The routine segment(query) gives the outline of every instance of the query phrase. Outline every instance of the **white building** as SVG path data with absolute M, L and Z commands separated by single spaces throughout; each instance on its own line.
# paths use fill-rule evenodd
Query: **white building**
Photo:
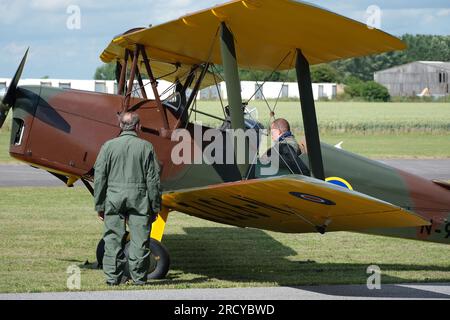
M 278 99 L 276 98 L 287 99 L 291 98 L 294 99 L 299 97 L 298 83 L 294 82 L 285 83 L 279 82 L 267 82 L 241 81 L 242 99 L 247 100 Z M 56 87 L 64 89 L 73 89 L 113 94 L 117 94 L 117 83 L 113 80 L 79 80 L 57 79 L 24 79 L 19 81 L 19 86 L 30 85 L 38 85 Z M 313 83 L 313 89 L 314 99 L 318 100 L 322 98 L 332 99 L 336 97 L 337 93 L 337 85 L 333 83 Z M 210 99 L 219 99 L 219 95 L 217 87 L 213 86 L 202 90 L 198 93 L 197 99 L 205 100 Z M 163 96 L 164 99 L 171 94 L 173 90 L 168 90 L 172 84 L 161 79 L 158 83 L 158 89 L 160 94 L 167 91 Z M 10 84 L 11 79 L 4 78 L 0 78 L 0 96 L 4 95 L 7 88 Z M 153 92 L 150 84 L 148 80 L 143 80 L 147 95 L 150 99 L 154 98 Z M 227 100 L 226 84 L 222 81 L 219 85 L 221 98 Z M 137 82 L 135 82 L 135 95 L 138 96 L 140 92 Z
M 241 93 L 243 100 L 250 100 L 277 99 L 277 98 L 284 99 L 299 99 L 299 93 L 298 84 L 295 82 L 268 82 L 242 81 L 241 84 Z M 312 87 L 315 100 L 324 99 L 332 99 L 336 97 L 337 93 L 337 84 L 333 83 L 313 83 Z M 198 98 L 203 100 L 210 99 L 217 99 L 219 98 L 216 86 L 212 86 L 201 91 Z M 227 100 L 226 84 L 222 81 L 219 85 L 221 98 Z

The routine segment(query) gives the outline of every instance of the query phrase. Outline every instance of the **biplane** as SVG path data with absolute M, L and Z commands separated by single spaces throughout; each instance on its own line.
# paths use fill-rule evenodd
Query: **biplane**
M 185 16 L 160 25 L 133 29 L 115 37 L 99 56 L 104 63 L 116 63 L 118 94 L 108 94 L 61 89 L 41 86 L 17 86 L 26 60 L 25 55 L 1 104 L 0 127 L 4 122 L 8 113 L 12 108 L 11 156 L 32 166 L 48 171 L 70 187 L 79 179 L 92 193 L 93 167 L 102 143 L 120 134 L 117 115 L 125 111 L 136 111 L 142 119 L 140 137 L 151 142 L 155 148 L 162 166 L 163 209 L 154 223 L 151 234 L 151 248 L 154 262 L 148 278 L 163 278 L 169 270 L 170 256 L 161 242 L 169 213 L 175 211 L 227 225 L 289 233 L 325 233 L 337 231 L 352 231 L 450 244 L 450 184 L 443 181 L 430 181 L 320 142 L 310 74 L 311 65 L 349 58 L 405 49 L 405 43 L 381 31 L 307 3 L 288 0 L 236 0 Z M 309 176 L 283 170 L 269 176 L 260 174 L 259 163 L 230 164 L 210 163 L 176 164 L 171 160 L 171 152 L 176 144 L 170 136 L 176 129 L 184 128 L 193 135 L 196 130 L 222 130 L 201 125 L 192 121 L 193 107 L 198 91 L 225 80 L 228 99 L 229 126 L 233 129 L 250 130 L 258 124 L 246 121 L 247 114 L 240 90 L 239 68 L 270 71 L 295 70 L 300 94 L 299 113 L 303 122 L 308 152 L 301 155 L 301 159 L 311 172 Z M 160 78 L 174 83 L 171 99 L 163 99 L 158 87 Z M 193 138 L 192 145 L 202 150 L 209 146 L 207 142 L 197 143 Z M 97 250 L 98 262 L 102 261 L 103 248 L 100 240 Z M 149 78 L 151 98 L 144 85 L 143 77 Z M 235 150 L 229 148 L 225 152 L 234 154 Z

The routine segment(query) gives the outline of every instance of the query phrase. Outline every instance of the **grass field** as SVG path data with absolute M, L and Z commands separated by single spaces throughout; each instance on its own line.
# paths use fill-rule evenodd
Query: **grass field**
M 317 115 L 323 141 L 332 144 L 344 141 L 343 149 L 372 158 L 450 158 L 450 104 L 446 103 L 363 103 L 341 102 L 317 102 Z M 280 101 L 275 109 L 276 117 L 285 117 L 290 121 L 296 135 L 303 135 L 302 128 L 300 107 L 298 102 L 286 102 Z M 4 128 L 0 130 L 0 163 L 16 162 L 8 155 L 10 118 L 6 120 Z M 250 104 L 250 108 L 256 107 L 257 111 L 252 114 L 267 126 L 269 122 L 269 110 L 263 101 L 257 101 Z M 219 102 L 198 101 L 198 109 L 218 116 L 224 116 Z M 209 125 L 216 126 L 221 122 L 199 114 L 197 120 Z
M 448 246 L 428 243 L 341 232 L 323 235 L 292 235 L 227 227 L 174 212 L 169 218 L 166 234 L 163 241 L 171 253 L 172 266 L 167 279 L 155 281 L 145 289 L 219 287 L 229 287 L 358 283 L 363 285 L 367 280 L 366 268 L 372 264 L 380 266 L 382 273 L 382 283 L 450 281 L 450 253 Z M 0 292 L 24 292 L 65 291 L 67 278 L 66 270 L 71 264 L 81 267 L 81 290 L 107 290 L 101 270 L 95 269 L 95 248 L 102 232 L 102 224 L 97 220 L 92 208 L 92 198 L 83 188 L 1 188 L 0 235 Z M 135 287 L 125 286 L 120 289 L 130 289 Z
M 0 163 L 11 163 L 16 161 L 14 159 L 10 157 L 9 152 L 10 135 L 9 131 L 1 130 L 0 128 Z

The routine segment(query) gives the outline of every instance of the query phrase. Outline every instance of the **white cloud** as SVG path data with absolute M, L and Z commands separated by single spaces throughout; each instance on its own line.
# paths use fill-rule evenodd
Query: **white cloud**
M 446 25 L 444 20 L 441 19 L 446 14 L 450 14 L 450 10 L 438 8 L 414 8 L 412 9 L 407 8 L 403 9 L 386 10 L 382 12 L 384 13 L 383 25 L 389 25 L 389 31 L 398 34 L 408 33 L 437 34 L 443 34 L 443 28 L 441 27 Z M 447 27 L 447 35 L 450 31 Z M 412 26 L 411 21 L 415 21 Z
M 3 49 L 5 53 L 5 55 L 14 56 L 24 54 L 28 46 L 24 44 L 20 44 L 15 42 L 10 42 L 12 43 L 8 43 Z
M 26 5 L 25 1 L 20 0 L 14 1 L 0 0 L 0 12 L 2 12 L 2 16 L 0 20 L 0 25 L 2 24 L 9 25 L 14 23 L 18 21 L 18 19 L 22 17 Z
M 443 17 L 450 16 L 450 9 L 442 9 L 438 11 L 437 14 L 438 17 Z
M 187 6 L 191 4 L 192 2 L 192 0 L 176 0 L 172 1 L 171 5 L 176 6 Z
M 65 10 L 69 5 L 73 3 L 73 1 L 69 0 L 32 0 L 31 3 L 31 7 L 34 9 L 45 11 L 54 11 Z

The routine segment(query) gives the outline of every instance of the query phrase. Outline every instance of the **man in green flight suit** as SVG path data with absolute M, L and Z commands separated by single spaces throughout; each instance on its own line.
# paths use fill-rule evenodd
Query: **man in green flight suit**
M 104 221 L 104 231 L 105 251 L 103 261 L 103 267 L 107 285 L 117 285 L 126 280 L 124 276 L 124 269 L 126 262 L 124 251 L 126 232 L 126 221 L 128 221 L 130 237 L 129 255 L 128 259 L 130 274 L 134 284 L 141 285 L 146 283 L 150 259 L 149 237 L 152 222 L 161 209 L 160 166 L 155 152 L 151 143 L 137 137 L 137 131 L 140 127 L 138 114 L 129 112 L 120 115 L 120 125 L 122 132 L 119 137 L 106 142 L 102 147 L 95 163 L 94 189 L 95 207 L 100 219 Z

